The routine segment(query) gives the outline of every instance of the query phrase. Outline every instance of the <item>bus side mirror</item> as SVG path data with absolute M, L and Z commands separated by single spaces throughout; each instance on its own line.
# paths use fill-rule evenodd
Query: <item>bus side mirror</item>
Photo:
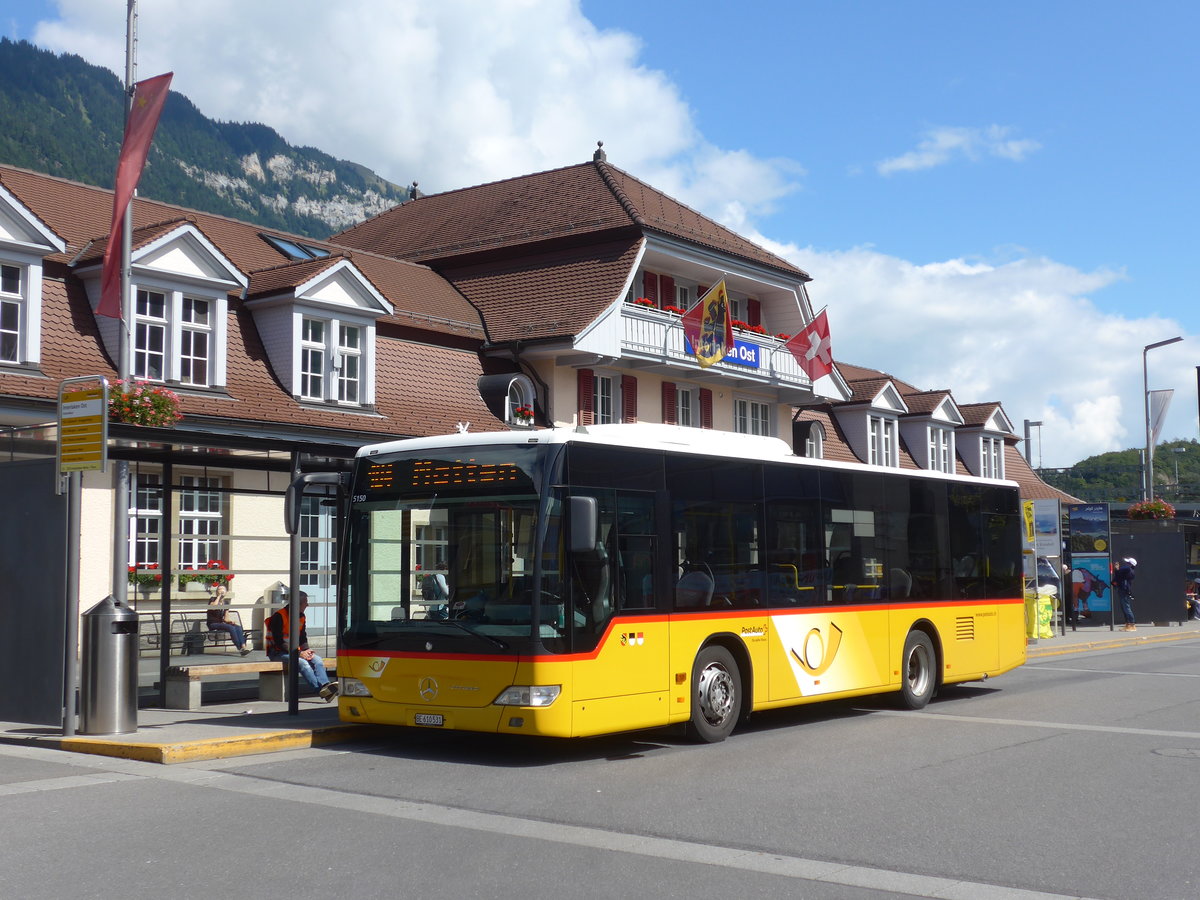
M 305 486 L 311 484 L 334 485 L 338 487 L 340 492 L 344 485 L 344 479 L 342 473 L 332 472 L 302 474 L 289 485 L 285 495 L 285 529 L 290 536 L 298 533 L 300 529 L 301 501 Z
M 589 553 L 595 550 L 598 528 L 598 506 L 596 498 L 573 496 L 568 499 L 568 504 L 570 531 L 570 550 L 572 554 Z

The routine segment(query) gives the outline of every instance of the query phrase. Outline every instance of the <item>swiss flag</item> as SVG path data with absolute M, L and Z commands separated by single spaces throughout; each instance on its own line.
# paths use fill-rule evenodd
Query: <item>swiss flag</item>
M 96 310 L 96 314 L 115 318 L 122 318 L 121 277 L 122 241 L 124 216 L 141 176 L 162 109 L 168 94 L 173 72 L 135 83 L 132 104 L 127 120 L 116 173 L 112 222 L 103 258 L 100 301 Z
M 833 367 L 833 362 L 828 323 L 826 313 L 823 309 L 802 331 L 787 341 L 784 346 L 792 353 L 800 366 L 813 381 L 831 372 Z

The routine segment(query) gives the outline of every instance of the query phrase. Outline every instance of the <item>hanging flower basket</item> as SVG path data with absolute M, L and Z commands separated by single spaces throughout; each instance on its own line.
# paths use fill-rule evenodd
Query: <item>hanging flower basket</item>
M 178 395 L 164 387 L 141 381 L 116 381 L 109 393 L 109 415 L 111 420 L 128 424 L 158 427 L 172 427 L 183 417 L 179 410 L 180 403 Z
M 209 561 L 195 570 L 191 570 L 179 576 L 179 586 L 183 587 L 190 583 L 196 582 L 201 583 L 211 589 L 220 584 L 227 584 L 236 576 L 227 570 L 224 563 L 220 560 L 215 559 Z
M 1152 500 L 1142 501 L 1130 505 L 1127 511 L 1127 518 L 1137 520 L 1162 519 L 1173 519 L 1175 515 L 1175 507 L 1163 500 L 1157 498 Z
M 158 571 L 158 563 L 148 563 L 138 566 L 128 566 L 128 580 L 129 584 L 145 587 L 156 587 L 162 584 L 162 573 Z

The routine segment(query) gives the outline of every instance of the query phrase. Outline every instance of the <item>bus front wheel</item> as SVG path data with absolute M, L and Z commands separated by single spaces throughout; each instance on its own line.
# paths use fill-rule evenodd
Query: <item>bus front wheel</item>
M 904 705 L 909 709 L 914 710 L 924 708 L 932 698 L 936 685 L 936 654 L 931 640 L 927 634 L 917 629 L 908 633 L 903 652 L 901 690 Z
M 740 672 L 730 652 L 721 646 L 712 646 L 703 649 L 697 656 L 692 673 L 692 685 L 690 734 L 700 742 L 713 743 L 722 741 L 732 732 L 740 712 L 742 690 Z

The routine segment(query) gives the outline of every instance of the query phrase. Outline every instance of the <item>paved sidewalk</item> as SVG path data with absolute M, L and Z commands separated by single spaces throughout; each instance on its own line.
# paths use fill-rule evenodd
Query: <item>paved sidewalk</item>
M 388 730 L 381 727 L 340 722 L 336 704 L 327 704 L 317 698 L 301 698 L 297 716 L 288 715 L 286 702 L 247 701 L 207 704 L 199 710 L 139 709 L 137 718 L 138 730 L 131 734 L 63 737 L 57 727 L 0 722 L 0 743 L 33 745 L 70 751 L 167 764 L 251 755 L 312 747 L 372 737 Z M 1140 625 L 1135 633 L 1109 629 L 1108 625 L 1088 624 L 1052 638 L 1040 639 L 1028 647 L 1029 660 L 1127 646 L 1185 640 L 1200 640 L 1200 621 L 1190 621 L 1180 625 Z

